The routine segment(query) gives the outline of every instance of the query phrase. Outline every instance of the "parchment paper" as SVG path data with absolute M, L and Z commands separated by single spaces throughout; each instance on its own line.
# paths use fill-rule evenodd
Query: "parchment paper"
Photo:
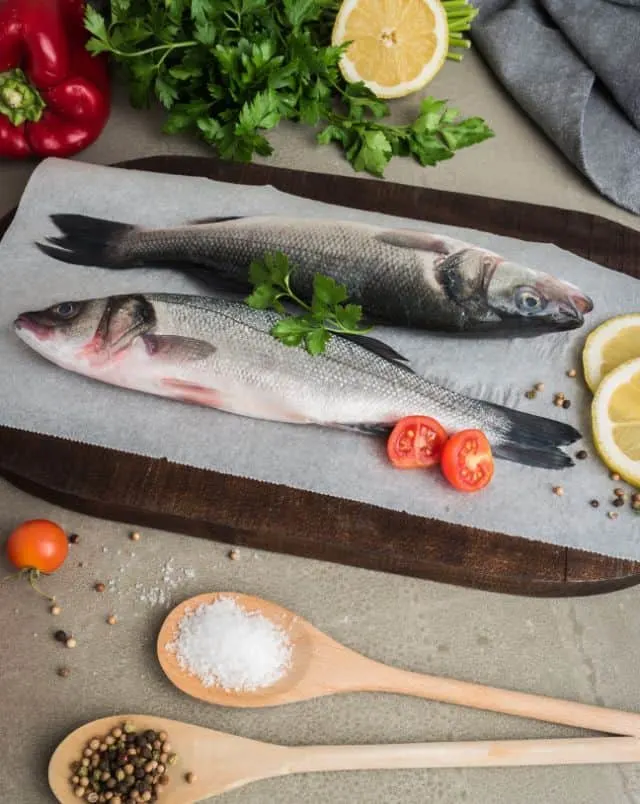
M 614 484 L 589 443 L 589 393 L 580 379 L 566 378 L 567 369 L 580 366 L 580 350 L 587 332 L 609 316 L 640 310 L 640 283 L 547 244 L 533 244 L 467 229 L 430 224 L 318 203 L 280 192 L 271 187 L 249 187 L 196 178 L 138 172 L 51 159 L 38 166 L 25 192 L 16 217 L 0 246 L 0 423 L 5 425 L 308 490 L 533 539 L 640 560 L 640 519 L 626 506 L 616 521 L 606 518 Z M 418 373 L 474 395 L 575 424 L 587 438 L 571 450 L 587 449 L 590 457 L 573 468 L 554 473 L 498 460 L 494 483 L 479 495 L 463 495 L 448 488 L 437 472 L 397 471 L 388 465 L 381 442 L 370 437 L 319 428 L 263 422 L 112 387 L 60 369 L 34 353 L 16 337 L 11 326 L 16 314 L 64 301 L 122 293 L 171 292 L 203 293 L 199 283 L 167 269 L 144 269 L 119 272 L 64 264 L 40 254 L 32 242 L 57 233 L 47 217 L 55 212 L 75 212 L 151 226 L 174 225 L 193 218 L 270 213 L 369 221 L 394 226 L 413 226 L 458 237 L 574 282 L 595 299 L 595 310 L 582 330 L 530 339 L 468 339 L 381 327 L 376 333 L 410 359 Z M 569 411 L 553 407 L 552 396 L 560 390 L 573 402 Z M 539 381 L 547 387 L 535 400 L 526 400 L 523 392 Z M 565 487 L 562 498 L 552 493 L 554 484 Z M 599 510 L 589 507 L 592 497 L 601 501 Z

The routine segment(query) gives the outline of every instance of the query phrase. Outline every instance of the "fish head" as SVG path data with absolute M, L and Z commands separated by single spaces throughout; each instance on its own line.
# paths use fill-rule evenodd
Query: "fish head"
M 584 315 L 593 310 L 593 301 L 575 285 L 545 273 L 541 273 L 509 261 L 496 259 L 496 265 L 492 267 L 486 293 L 488 306 L 505 322 L 509 321 L 516 327 L 553 331 L 569 330 L 581 327 L 584 322 Z
M 155 324 L 154 306 L 142 296 L 120 296 L 100 299 L 62 302 L 43 310 L 21 313 L 14 322 L 14 329 L 19 338 L 37 352 L 49 360 L 65 368 L 87 374 L 91 374 L 102 365 L 106 364 L 118 354 L 125 352 L 138 336 L 150 330 Z

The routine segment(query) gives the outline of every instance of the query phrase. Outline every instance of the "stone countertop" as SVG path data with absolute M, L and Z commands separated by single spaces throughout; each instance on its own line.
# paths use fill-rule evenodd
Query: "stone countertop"
M 109 523 L 66 511 L 34 499 L 0 480 L 0 531 L 3 535 L 25 518 L 46 517 L 81 535 L 63 569 L 41 585 L 59 598 L 63 613 L 53 618 L 46 604 L 24 585 L 5 583 L 0 588 L 4 627 L 0 656 L 2 720 L 0 786 L 2 804 L 46 804 L 53 799 L 47 788 L 46 762 L 57 741 L 84 721 L 112 714 L 135 712 L 162 715 L 257 739 L 288 744 L 385 742 L 571 736 L 577 731 L 398 696 L 356 693 L 263 711 L 220 709 L 189 699 L 166 681 L 154 657 L 155 636 L 171 604 L 207 590 L 236 590 L 269 598 L 294 610 L 337 639 L 371 657 L 415 670 L 631 710 L 638 709 L 637 643 L 640 588 L 590 599 L 540 600 L 490 594 L 298 558 L 240 548 L 238 560 L 230 561 L 226 545 L 142 528 L 140 542 L 129 541 L 127 524 Z M 497 138 L 463 152 L 435 169 L 425 169 L 399 159 L 387 170 L 390 181 L 591 211 L 639 229 L 639 220 L 598 196 L 500 89 L 481 62 L 471 53 L 461 65 L 447 64 L 428 91 L 492 123 Z M 520 769 L 358 772 L 296 776 L 257 783 L 219 798 L 229 804 L 366 803 L 517 804 L 631 804 L 640 789 L 640 770 L 632 766 L 573 767 Z M 159 112 L 136 112 L 128 107 L 123 92 L 118 90 L 111 121 L 99 141 L 79 157 L 99 164 L 158 154 L 208 154 L 206 147 L 187 139 L 162 137 Z M 321 172 L 351 174 L 351 169 L 334 149 L 317 147 L 309 130 L 284 125 L 271 137 L 277 152 L 267 163 Z M 0 166 L 0 215 L 17 203 L 33 165 L 5 161 Z M 73 632 L 79 645 L 72 651 L 51 638 L 57 627 Z M 398 118 L 409 115 L 417 99 L 410 98 L 396 105 Z M 98 580 L 108 585 L 102 595 L 92 589 Z M 55 670 L 67 665 L 71 675 L 61 679 Z M 116 626 L 105 623 L 110 612 L 119 617 Z

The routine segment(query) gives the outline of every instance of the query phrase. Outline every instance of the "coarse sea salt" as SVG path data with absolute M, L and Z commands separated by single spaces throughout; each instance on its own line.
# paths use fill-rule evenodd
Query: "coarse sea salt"
M 180 621 L 175 639 L 166 646 L 167 650 L 175 654 L 181 668 L 199 679 L 205 687 L 219 686 L 229 691 L 250 691 L 269 686 L 278 681 L 287 671 L 291 663 L 292 648 L 286 632 L 259 613 L 246 611 L 231 598 L 222 597 L 210 604 L 203 604 L 185 615 Z

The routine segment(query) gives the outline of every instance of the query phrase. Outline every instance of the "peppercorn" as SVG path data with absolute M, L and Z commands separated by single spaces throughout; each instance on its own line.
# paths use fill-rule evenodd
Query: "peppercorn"
M 612 502 L 612 504 L 616 507 L 620 507 L 624 505 L 625 503 L 624 499 L 620 497 L 616 497 Z
M 68 641 L 69 635 L 63 630 L 57 630 L 54 634 L 54 638 L 58 641 L 62 643 L 66 643 L 67 639 Z
M 177 763 L 178 758 L 177 754 L 174 753 L 169 755 L 168 759 L 168 763 L 169 765 L 173 765 Z
M 70 671 L 68 667 L 59 667 L 57 671 L 58 676 L 65 678 L 69 676 L 70 675 Z
M 79 543 L 80 539 L 79 535 L 76 533 L 71 533 L 68 538 L 68 540 L 71 544 L 75 544 Z
M 620 475 L 616 472 L 612 472 L 610 475 L 611 481 L 612 479 L 615 483 L 616 482 L 620 480 Z
M 121 728 L 117 727 L 116 727 L 112 730 L 111 734 L 114 738 L 119 739 L 122 737 L 123 732 Z
M 167 741 L 165 741 L 162 746 L 162 748 L 163 752 L 170 753 L 172 749 L 172 748 L 171 744 Z
M 631 502 L 634 503 L 640 503 L 640 492 L 634 492 L 631 497 Z
M 136 769 L 134 774 L 137 779 L 141 779 L 145 777 L 145 772 L 143 767 L 140 767 Z
M 640 500 L 639 500 L 632 502 L 631 508 L 632 506 L 632 508 L 635 512 L 640 511 Z
M 618 518 L 618 513 L 614 511 L 609 511 L 607 515 L 610 519 L 614 520 Z
M 542 392 L 545 388 L 544 383 L 540 382 L 539 382 L 534 385 L 534 390 L 538 392 Z
M 568 377 L 573 378 L 574 378 L 577 376 L 577 372 L 575 368 L 571 368 L 566 372 Z
M 588 458 L 588 454 L 586 450 L 581 450 L 576 453 L 576 458 L 579 460 L 584 460 Z
M 51 615 L 56 616 L 58 616 L 61 612 L 61 608 L 56 603 L 52 604 L 49 610 Z
M 67 648 L 75 648 L 77 644 L 76 640 L 72 637 L 68 637 L 65 643 Z
M 141 537 L 140 533 L 136 531 L 132 531 L 129 536 L 130 540 L 135 541 L 139 541 Z
M 75 788 L 74 793 L 76 797 L 80 798 L 84 797 L 85 789 L 79 786 Z
M 160 763 L 166 764 L 168 760 L 168 753 L 164 752 L 162 754 L 161 752 L 159 759 Z
M 239 558 L 239 551 L 235 549 L 232 549 L 229 553 L 228 555 L 231 560 L 238 560 Z
M 621 488 L 618 488 L 614 489 L 614 495 L 617 497 L 623 498 L 626 496 L 626 492 Z
M 564 494 L 564 490 L 562 486 L 554 486 L 552 490 L 553 490 L 553 493 L 557 496 L 563 496 Z
M 168 736 L 167 732 L 163 731 L 160 731 L 157 736 L 160 741 L 164 743 L 168 740 Z M 640 493 L 638 496 L 639 496 L 640 499 Z
M 571 401 L 567 399 L 564 399 L 562 402 L 562 407 L 565 409 L 569 409 L 571 406 Z
M 590 505 L 594 508 L 598 508 L 600 504 L 598 500 L 594 499 L 593 498 L 590 502 Z
M 132 776 L 135 770 L 133 764 L 129 763 L 124 766 L 124 771 L 127 777 L 128 776 Z
M 128 722 L 126 723 L 125 723 L 123 727 L 123 731 L 127 734 L 134 734 L 136 730 L 135 726 L 132 723 Z
M 164 786 L 168 785 L 170 781 L 170 777 L 168 775 L 164 774 L 159 778 L 158 783 L 159 785 Z
M 111 734 L 106 737 L 104 741 L 107 746 L 111 746 L 115 743 L 115 739 Z
M 185 774 L 185 780 L 188 784 L 192 784 L 193 783 L 197 780 L 197 778 L 194 773 L 190 771 Z
M 105 591 L 105 584 L 101 582 L 96 582 L 94 585 L 94 590 L 99 593 L 101 593 Z
M 532 389 L 525 392 L 525 397 L 528 399 L 535 399 L 537 395 L 536 391 Z

